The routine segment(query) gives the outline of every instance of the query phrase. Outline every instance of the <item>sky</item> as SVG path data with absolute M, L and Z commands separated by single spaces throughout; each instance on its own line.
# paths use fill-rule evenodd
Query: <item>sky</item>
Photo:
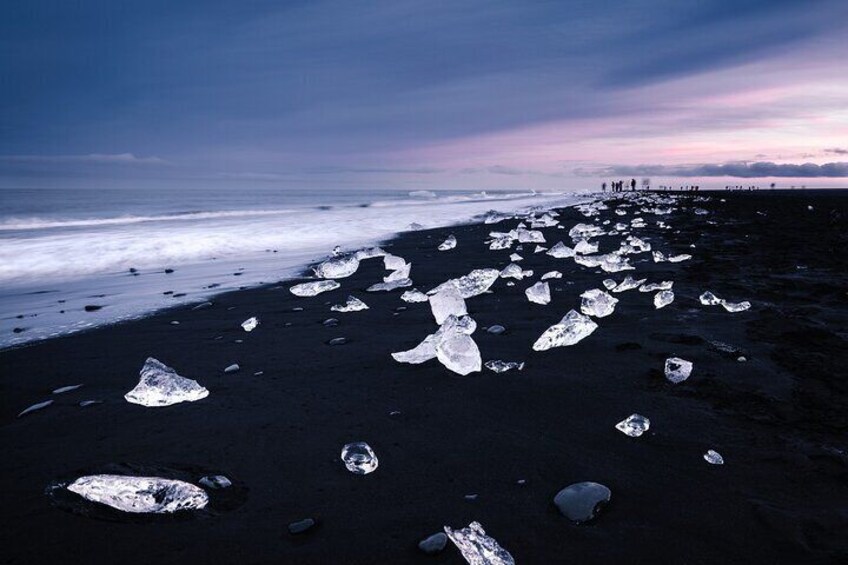
M 440 1 L 218 1 L 28 0 L 0 6 L 0 187 L 164 187 L 243 186 L 347 188 L 582 189 L 616 178 L 651 177 L 654 184 L 848 186 L 848 2 L 842 0 Z

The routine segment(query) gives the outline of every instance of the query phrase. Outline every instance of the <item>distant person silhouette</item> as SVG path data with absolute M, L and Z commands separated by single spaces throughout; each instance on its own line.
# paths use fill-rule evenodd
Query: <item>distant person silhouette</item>
M 606 182 L 603 182 L 602 185 L 602 192 L 606 193 L 606 186 L 607 188 Z
M 631 191 L 635 191 L 636 187 L 636 179 L 634 178 L 632 178 L 630 183 L 631 189 Z

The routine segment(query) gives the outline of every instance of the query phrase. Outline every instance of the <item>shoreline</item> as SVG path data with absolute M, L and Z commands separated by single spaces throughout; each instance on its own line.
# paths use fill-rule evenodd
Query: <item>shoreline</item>
M 301 279 L 219 294 L 209 308 L 176 307 L 138 319 L 2 351 L 0 438 L 9 456 L 0 465 L 0 476 L 9 486 L 2 518 L 8 562 L 228 563 L 237 557 L 252 563 L 389 563 L 459 563 L 462 559 L 451 545 L 435 557 L 422 554 L 415 544 L 445 526 L 464 527 L 474 519 L 521 563 L 589 562 L 838 562 L 848 551 L 840 535 L 848 520 L 831 502 L 844 495 L 847 382 L 836 379 L 845 362 L 844 337 L 848 308 L 840 276 L 848 259 L 838 253 L 846 211 L 845 195 L 816 195 L 792 194 L 778 200 L 764 194 L 717 191 L 676 197 L 684 209 L 667 216 L 643 215 L 649 226 L 632 232 L 668 254 L 692 253 L 693 259 L 676 264 L 635 261 L 636 271 L 605 273 L 538 253 L 524 243 L 522 267 L 536 273 L 510 287 L 500 278 L 489 293 L 467 300 L 482 358 L 527 362 L 522 372 L 452 374 L 434 359 L 420 365 L 397 364 L 389 354 L 413 347 L 436 328 L 428 304 L 406 304 L 398 298 L 405 289 L 379 294 L 363 290 L 386 275 L 381 259 L 368 260 L 336 290 L 311 298 L 296 298 L 287 289 Z M 57 479 L 119 463 L 216 470 L 247 488 L 246 500 L 234 509 L 203 518 L 133 524 L 79 516 L 54 506 L 43 490 Z M 490 231 L 509 231 L 519 220 L 403 232 L 382 247 L 412 263 L 413 288 L 423 291 L 477 268 L 505 267 L 513 250 L 490 251 L 483 243 Z M 529 346 L 579 301 L 579 293 L 628 274 L 654 282 L 674 280 L 675 302 L 657 311 L 648 293 L 622 292 L 614 314 L 597 320 L 598 330 L 575 346 L 534 353 Z M 151 355 L 210 389 L 208 399 L 154 410 L 126 403 L 122 395 L 136 384 L 143 360 Z M 591 525 L 574 526 L 558 513 L 551 500 L 562 487 L 589 479 L 611 488 L 612 501 Z M 369 441 L 380 459 L 379 469 L 367 476 L 351 475 L 338 458 L 342 446 L 352 441 Z M 588 219 L 571 208 L 560 209 L 563 230 L 545 227 L 546 246 L 567 238 L 571 225 L 617 219 L 612 208 Z M 699 305 L 698 295 L 707 289 L 731 300 L 751 300 L 752 310 L 735 314 Z M 523 290 L 554 268 L 564 277 L 550 280 L 553 300 L 546 306 L 528 303 Z M 673 354 L 695 362 L 689 380 L 673 386 L 662 377 L 662 362 Z M 651 418 L 651 430 L 640 438 L 628 438 L 613 426 L 634 412 Z M 347 314 L 329 311 L 350 293 L 368 304 L 369 310 Z M 287 533 L 288 523 L 313 517 L 318 527 L 298 537 Z M 712 467 L 701 458 L 708 448 L 723 454 L 726 464 Z M 55 404 L 21 418 L 16 413 L 49 397 Z M 603 253 L 617 247 L 622 237 L 598 237 Z M 248 334 L 238 324 L 254 314 L 262 323 Z M 452 232 L 458 248 L 442 253 L 435 249 Z M 57 396 L 52 389 L 80 383 L 83 387 Z M 501 336 L 483 329 L 498 323 L 508 328 Z M 83 399 L 104 400 L 103 404 L 80 408 Z M 222 371 L 234 362 L 242 367 L 235 375 Z M 342 346 L 327 345 L 337 336 L 348 339 Z M 333 316 L 341 323 L 330 328 L 322 323 Z M 673 228 L 657 228 L 657 218 Z

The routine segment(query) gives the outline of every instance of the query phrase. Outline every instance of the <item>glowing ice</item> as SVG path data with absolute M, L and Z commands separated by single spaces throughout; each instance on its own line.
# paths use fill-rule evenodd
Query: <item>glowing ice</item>
M 574 249 L 575 253 L 582 254 L 590 254 L 598 252 L 598 243 L 591 243 L 585 240 L 581 240 L 575 245 Z
M 368 474 L 376 470 L 379 464 L 378 459 L 372 448 L 366 442 L 355 442 L 344 445 L 341 454 L 341 458 L 348 470 L 355 474 L 363 475 Z
M 391 353 L 392 357 L 397 361 L 402 363 L 419 364 L 427 361 L 436 358 L 436 343 L 440 337 L 435 334 L 430 334 L 418 345 L 414 348 L 406 351 Z
M 751 303 L 747 301 L 744 301 L 736 303 L 729 302 L 725 300 L 721 300 L 721 305 L 729 312 L 739 312 L 747 310 L 751 307 Z
M 595 331 L 598 327 L 596 323 L 588 317 L 581 314 L 574 310 L 570 310 L 559 323 L 547 329 L 537 340 L 532 347 L 534 351 L 543 351 L 555 347 L 574 345 Z
M 432 312 L 437 324 L 442 325 L 449 315 L 460 317 L 467 313 L 465 301 L 460 294 L 458 289 L 453 285 L 446 285 L 438 292 L 432 295 L 429 300 Z
M 604 234 L 604 230 L 594 225 L 579 223 L 569 230 L 569 236 L 574 241 L 582 239 L 588 239 L 599 236 Z
M 298 284 L 290 288 L 290 292 L 296 296 L 301 297 L 308 297 L 315 296 L 319 294 L 339 288 L 340 284 L 334 280 L 324 280 L 322 281 L 318 281 Z
M 531 302 L 544 305 L 549 304 L 551 299 L 550 289 L 548 283 L 544 282 L 538 282 L 524 291 L 528 299 Z
M 191 402 L 199 400 L 208 396 L 210 392 L 196 381 L 179 376 L 173 369 L 153 358 L 148 358 L 140 372 L 140 379 L 135 388 L 125 394 L 125 398 L 128 402 L 149 407 L 158 407 L 167 406 L 183 402 Z
M 715 465 L 723 465 L 724 461 L 723 457 L 717 452 L 713 450 L 708 450 L 703 457 L 708 463 Z
M 514 262 L 518 262 L 523 260 L 523 257 L 517 253 L 514 253 L 509 256 L 510 261 Z
M 344 312 L 353 312 L 370 309 L 364 302 L 357 298 L 353 296 L 348 296 L 345 304 L 343 305 L 339 304 L 331 306 L 331 311 Z
M 545 243 L 546 241 L 544 236 L 541 231 L 532 230 L 528 230 L 521 228 L 516 229 L 517 237 L 519 243 Z
M 515 559 L 492 538 L 487 536 L 481 524 L 475 521 L 466 528 L 455 530 L 447 526 L 444 527 L 445 532 L 461 553 L 469 565 L 515 565 Z
M 634 289 L 638 287 L 648 279 L 643 279 L 635 280 L 631 275 L 627 275 L 624 280 L 611 290 L 613 291 L 611 292 L 618 293 Z
M 673 286 L 673 281 L 663 281 L 659 283 L 650 283 L 644 284 L 639 287 L 639 292 L 643 293 L 656 291 L 663 290 L 671 290 Z
M 692 258 L 692 255 L 688 254 L 678 254 L 680 255 L 670 256 L 667 257 L 667 261 L 673 263 L 677 263 L 688 260 Z
M 690 375 L 694 365 L 689 361 L 679 358 L 674 357 L 666 359 L 664 371 L 666 378 L 671 382 L 676 384 L 685 381 Z
M 259 320 L 256 317 L 252 317 L 242 322 L 241 326 L 246 332 L 250 332 L 256 328 L 259 324 Z
M 454 235 L 450 235 L 445 241 L 438 246 L 438 251 L 445 251 L 453 249 L 456 247 L 457 243 L 456 237 Z
M 500 278 L 512 278 L 520 280 L 524 277 L 524 272 L 520 266 L 514 263 L 510 263 L 508 266 L 503 269 L 500 273 Z
M 635 413 L 615 425 L 616 429 L 631 437 L 639 437 L 650 428 L 650 419 Z
M 560 271 L 555 270 L 546 273 L 541 276 L 541 280 L 556 279 L 561 279 L 563 275 Z
M 470 335 L 476 328 L 476 323 L 468 316 L 458 319 L 451 315 L 440 330 L 440 336 L 436 343 L 436 355 L 438 359 L 447 369 L 464 376 L 472 372 L 481 372 L 482 362 L 479 349 Z
M 408 303 L 414 303 L 427 302 L 429 299 L 427 295 L 415 289 L 409 291 L 405 291 L 401 296 L 401 300 Z
M 553 246 L 547 251 L 547 255 L 551 256 L 555 258 L 567 258 L 574 257 L 575 253 L 575 250 L 565 245 L 560 241 Z
M 384 283 L 391 283 L 397 281 L 409 279 L 412 263 L 405 263 L 394 270 L 388 275 L 383 278 Z
M 665 290 L 657 293 L 654 297 L 653 301 L 656 309 L 660 309 L 666 306 L 674 301 L 675 296 L 672 290 Z
M 205 508 L 209 501 L 208 496 L 203 489 L 184 481 L 154 477 L 142 477 L 104 474 L 80 477 L 68 486 L 68 490 L 77 494 L 88 500 L 106 505 L 124 512 L 165 514 L 186 510 L 196 510 Z
M 326 279 L 345 278 L 351 276 L 358 270 L 360 261 L 356 254 L 350 255 L 338 256 L 325 261 L 313 269 L 316 275 L 321 278 Z
M 524 362 L 520 362 L 496 360 L 490 360 L 485 363 L 484 366 L 493 372 L 500 373 L 515 369 L 519 370 L 523 370 L 524 366 Z
M 485 293 L 494 283 L 498 279 L 500 272 L 496 269 L 475 269 L 468 274 L 451 280 L 428 292 L 429 295 L 439 291 L 446 285 L 451 284 L 457 288 L 462 298 L 467 299 Z
M 602 281 L 603 286 L 607 289 L 610 290 L 614 289 L 617 285 L 616 281 L 612 279 L 606 279 Z
M 607 293 L 599 289 L 591 289 L 581 294 L 582 301 L 581 306 L 581 310 L 584 314 L 596 317 L 605 317 L 613 313 L 615 306 L 619 300 Z

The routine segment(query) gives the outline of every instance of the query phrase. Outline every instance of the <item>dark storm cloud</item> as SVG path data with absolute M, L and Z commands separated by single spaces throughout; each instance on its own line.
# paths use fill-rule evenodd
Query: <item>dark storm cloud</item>
M 771 162 L 756 162 L 750 163 L 742 162 L 740 163 L 685 165 L 678 166 L 646 165 L 631 166 L 616 165 L 595 169 L 576 169 L 574 173 L 583 176 L 651 176 L 674 177 L 727 177 L 750 178 L 781 177 L 794 178 L 848 178 L 848 162 L 837 162 L 822 164 L 807 163 L 801 164 L 778 164 Z

